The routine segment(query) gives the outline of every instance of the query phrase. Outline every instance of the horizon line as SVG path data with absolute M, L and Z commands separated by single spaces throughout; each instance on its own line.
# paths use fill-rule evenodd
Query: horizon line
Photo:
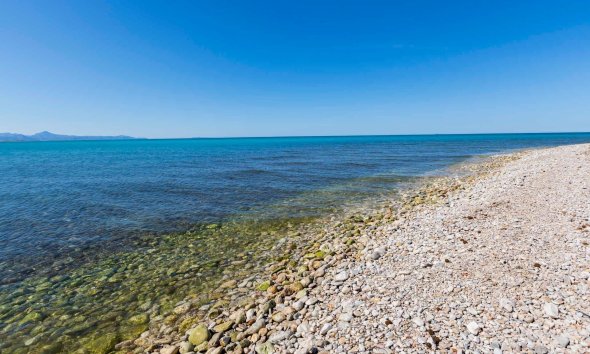
M 523 135 L 528 134 L 532 135 L 553 134 L 590 134 L 590 131 L 541 131 L 539 132 L 497 132 L 475 133 L 413 133 L 391 134 L 355 134 L 333 135 L 287 135 L 265 136 L 229 136 L 201 137 L 197 136 L 193 137 L 170 137 L 154 138 L 129 136 L 125 134 L 109 135 L 83 135 L 59 134 L 60 135 L 67 135 L 73 137 L 123 137 L 129 137 L 129 139 L 97 139 L 75 140 L 66 139 L 62 140 L 34 141 L 4 141 L 0 140 L 0 143 L 30 143 L 41 142 L 90 141 L 119 141 L 142 140 L 195 140 L 218 139 L 262 139 L 285 138 L 331 138 L 354 137 L 389 137 L 398 136 L 402 137 L 423 136 L 458 136 L 481 135 Z M 16 134 L 27 135 L 19 133 L 9 133 Z
M 201 137 L 171 138 L 137 138 L 135 139 L 154 140 L 173 140 L 208 139 L 250 139 L 273 138 L 318 138 L 341 137 L 376 137 L 399 136 L 444 136 L 467 135 L 511 135 L 534 134 L 590 134 L 590 131 L 540 131 L 538 132 L 497 132 L 475 133 L 410 133 L 388 134 L 354 134 L 332 135 L 287 135 L 265 136 L 229 136 Z

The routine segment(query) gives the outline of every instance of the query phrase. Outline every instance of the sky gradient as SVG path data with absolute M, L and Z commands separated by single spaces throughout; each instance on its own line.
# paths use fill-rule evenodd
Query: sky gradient
M 34 133 L 43 130 L 76 135 L 128 135 L 157 138 L 174 137 L 261 136 L 580 131 L 590 131 L 590 2 L 586 1 L 260 1 L 6 1 L 0 1 L 0 132 Z

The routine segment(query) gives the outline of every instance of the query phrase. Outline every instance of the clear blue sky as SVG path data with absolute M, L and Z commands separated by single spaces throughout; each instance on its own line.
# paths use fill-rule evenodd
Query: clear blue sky
M 148 137 L 318 135 L 501 132 L 558 131 L 590 131 L 590 1 L 246 1 L 56 1 L 1 0 L 0 5 L 0 131 L 31 133 L 44 130 L 67 134 L 124 134 Z

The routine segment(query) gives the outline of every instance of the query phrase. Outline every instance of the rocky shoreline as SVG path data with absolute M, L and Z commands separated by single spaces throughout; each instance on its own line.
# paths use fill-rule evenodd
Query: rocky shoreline
M 486 352 L 588 352 L 590 343 L 589 255 L 590 221 L 590 146 L 575 145 L 493 157 L 482 163 L 462 166 L 470 172 L 462 177 L 433 179 L 396 202 L 378 210 L 330 220 L 311 235 L 300 236 L 298 244 L 283 239 L 277 246 L 286 256 L 260 274 L 243 279 L 226 279 L 216 293 L 217 300 L 204 304 L 190 299 L 180 302 L 168 316 L 157 318 L 138 339 L 119 343 L 114 347 L 120 353 L 301 353 Z

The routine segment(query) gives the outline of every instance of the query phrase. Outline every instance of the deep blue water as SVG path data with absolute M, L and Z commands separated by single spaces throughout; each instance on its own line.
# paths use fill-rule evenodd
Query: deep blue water
M 106 249 L 111 244 L 124 242 L 127 234 L 181 231 L 199 223 L 208 223 L 236 217 L 267 218 L 318 214 L 338 207 L 350 200 L 389 192 L 408 177 L 420 176 L 474 156 L 518 149 L 576 143 L 590 142 L 590 134 L 572 134 L 456 135 L 274 138 L 99 141 L 9 143 L 0 143 L 0 263 L 5 271 L 19 271 L 10 267 L 23 267 L 21 262 L 11 261 L 30 257 L 39 260 L 49 257 L 73 256 L 83 247 L 98 245 Z

